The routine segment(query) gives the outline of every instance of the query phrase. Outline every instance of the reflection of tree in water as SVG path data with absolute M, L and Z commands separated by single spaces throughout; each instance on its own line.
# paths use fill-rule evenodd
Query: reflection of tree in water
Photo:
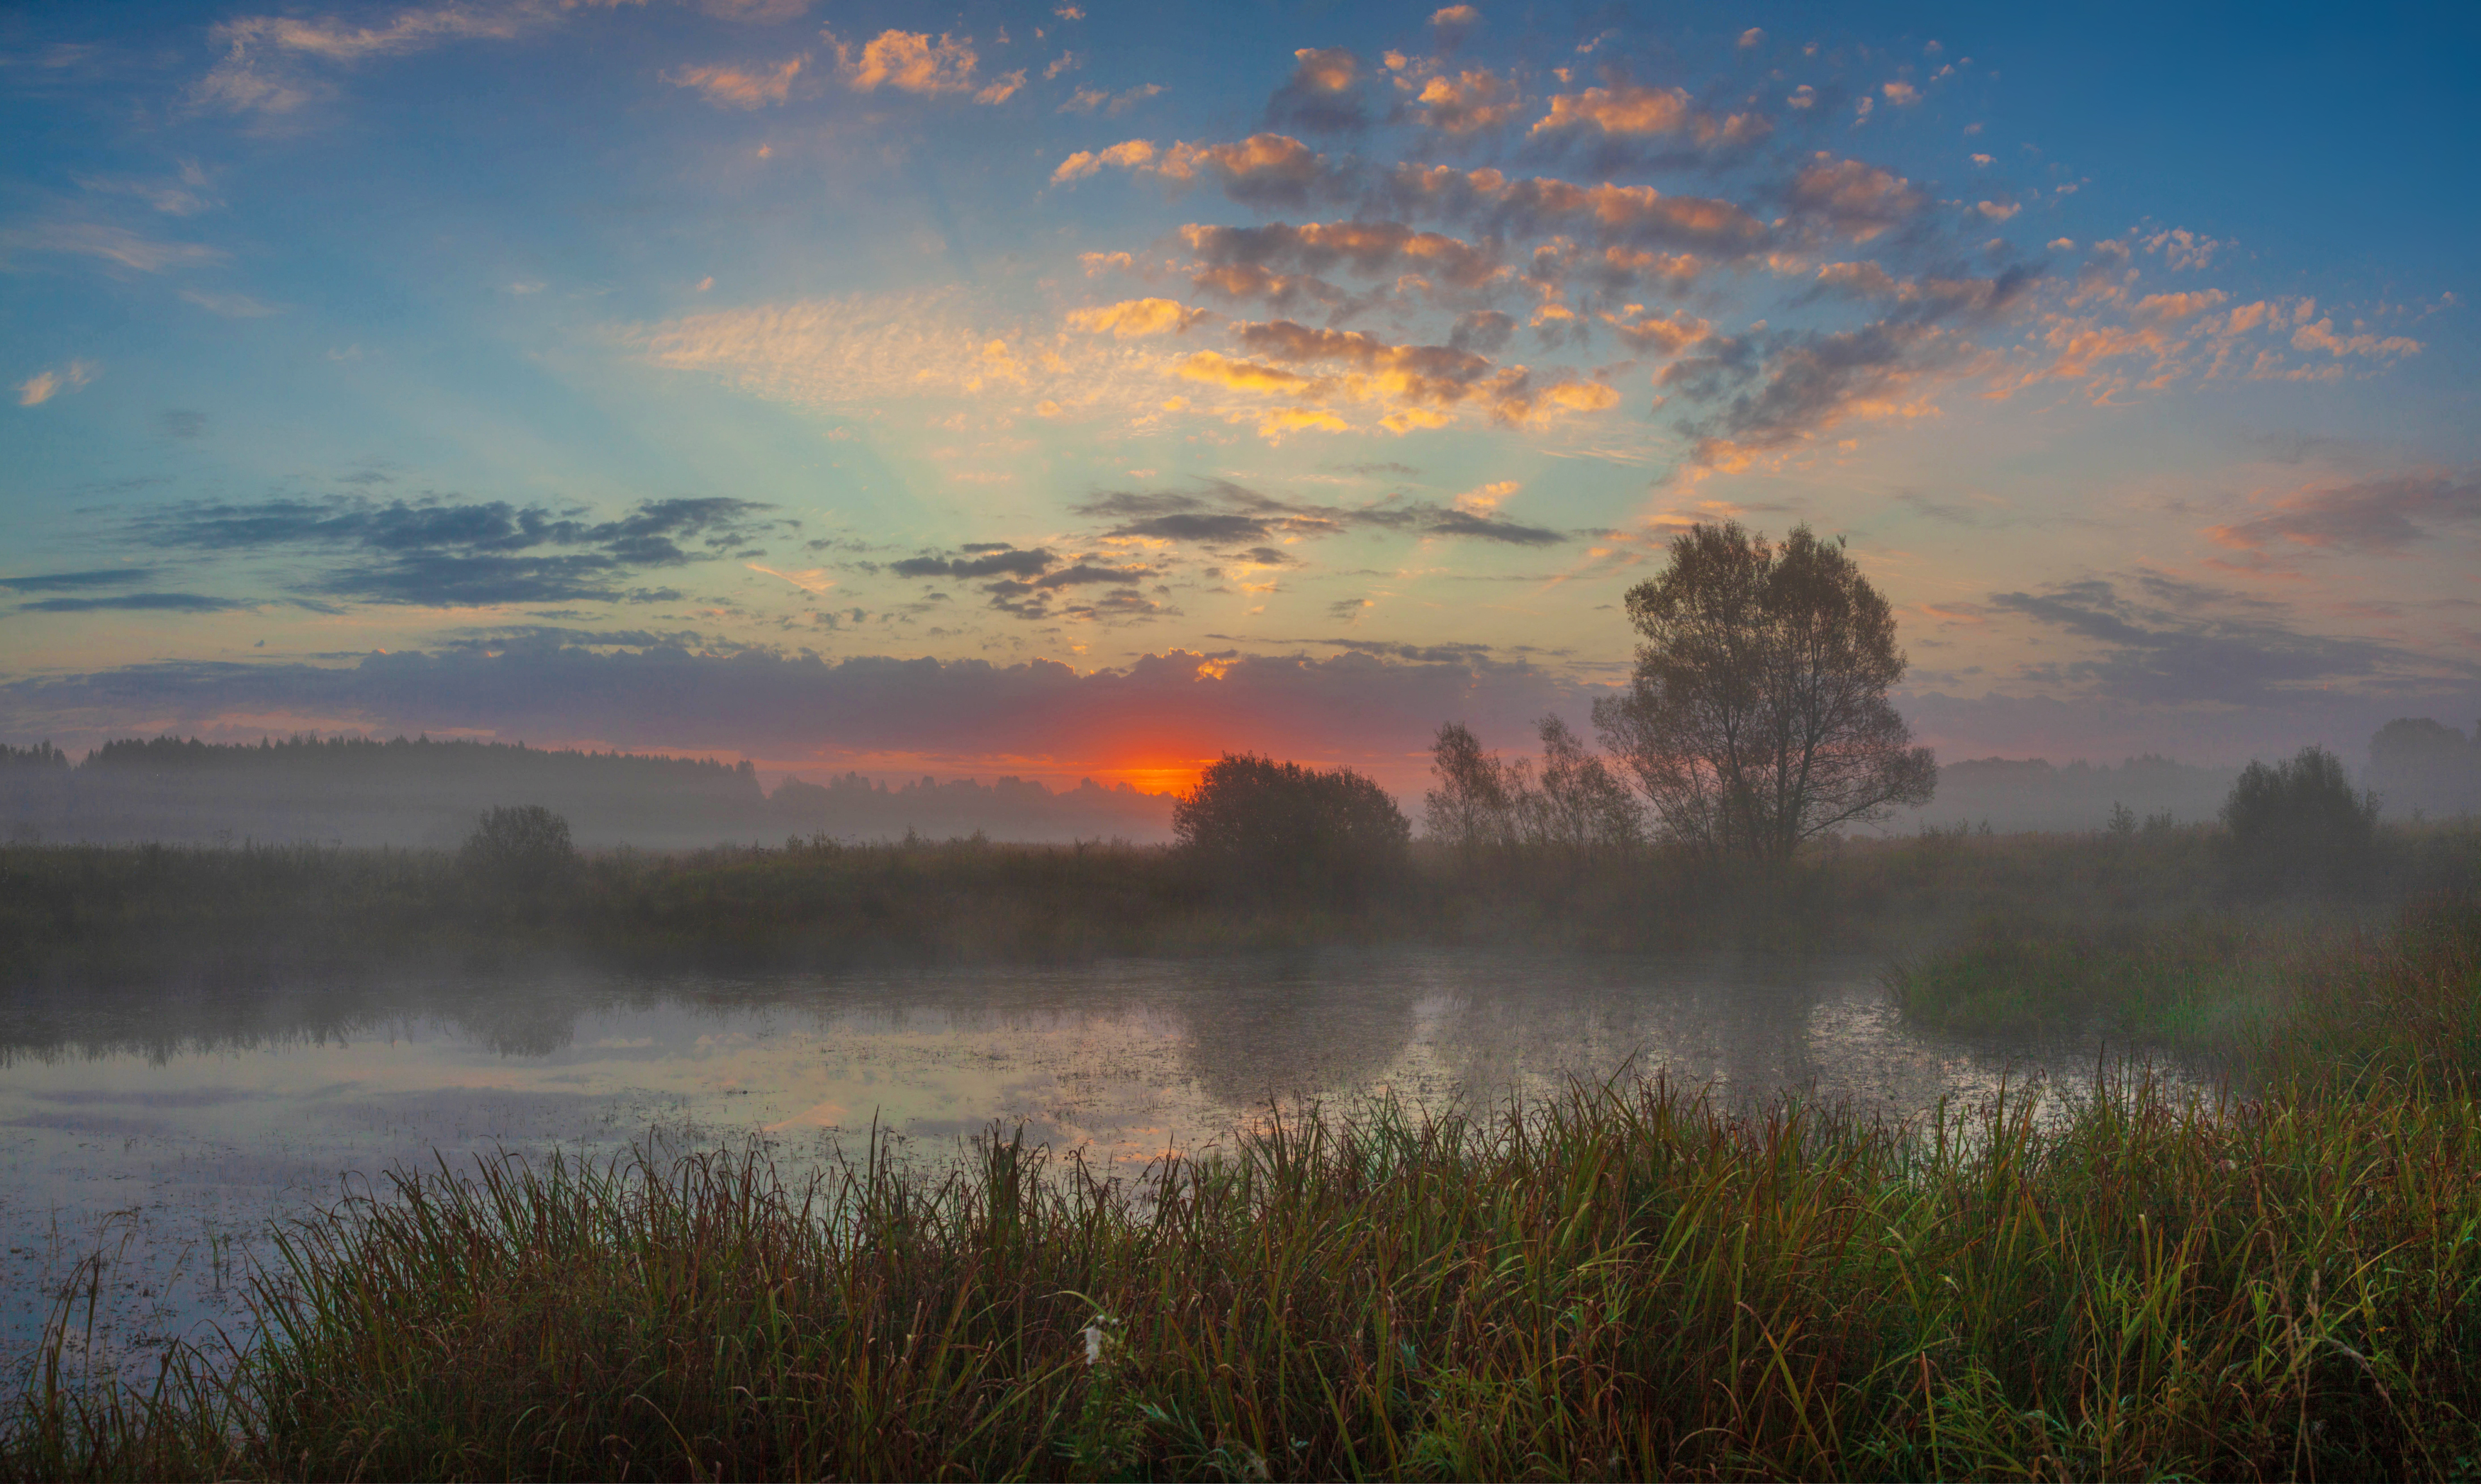
M 1442 1067 L 1469 1100 L 1498 1105 L 1519 1086 L 1560 1085 L 1567 1078 L 1604 1079 L 1622 1069 L 1690 1091 L 1711 1084 L 1725 1101 L 1765 1100 L 1781 1089 L 1805 1087 L 1821 1075 L 1811 1038 L 1812 1013 L 1830 970 L 1809 959 L 1752 954 L 1667 957 L 1659 960 L 1549 957 L 1494 959 L 1467 966 L 1430 1030 Z
M 1340 1101 L 1365 1086 L 1400 1055 L 1414 1031 L 1414 1007 L 1423 980 L 1407 973 L 1401 959 L 1358 961 L 1356 956 L 1307 954 L 1199 966 L 1182 973 L 1184 993 L 1174 998 L 1188 1033 L 1181 1051 L 1186 1069 L 1204 1093 L 1220 1103 L 1246 1108 L 1274 1098 L 1319 1097 Z
M 450 1028 L 503 1055 L 549 1055 L 571 1044 L 579 1017 L 611 997 L 587 993 L 559 976 L 526 975 L 413 981 L 311 976 L 286 982 L 235 985 L 124 988 L 108 984 L 29 989 L 12 996 L 0 1017 L 0 1065 L 137 1055 L 159 1067 L 177 1057 L 330 1044 L 408 1034 L 425 1026 Z

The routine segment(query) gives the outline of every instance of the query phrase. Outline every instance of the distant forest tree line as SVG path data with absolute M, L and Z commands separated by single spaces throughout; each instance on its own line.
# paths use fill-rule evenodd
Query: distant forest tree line
M 50 743 L 0 748 L 0 827 L 15 841 L 325 842 L 457 846 L 483 810 L 515 803 L 541 803 L 569 820 L 580 844 L 668 847 L 823 834 L 864 839 L 960 835 L 985 829 L 1029 841 L 1163 838 L 1170 800 L 1124 787 L 1085 784 L 1058 793 L 1027 779 L 920 781 L 889 785 L 849 773 L 819 785 L 789 777 L 768 793 L 750 764 L 457 740 L 298 737 L 238 745 L 168 738 L 111 742 L 76 764 Z

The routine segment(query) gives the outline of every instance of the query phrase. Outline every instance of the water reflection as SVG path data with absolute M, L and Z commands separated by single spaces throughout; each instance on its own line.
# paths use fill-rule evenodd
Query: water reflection
M 829 978 L 608 977 L 539 964 L 520 973 L 384 983 L 301 983 L 260 992 L 116 993 L 107 985 L 18 995 L 0 1007 L 0 1224 L 9 1251 L 0 1343 L 20 1360 L 55 1286 L 77 1259 L 109 1242 L 121 1254 L 107 1331 L 138 1348 L 207 1317 L 230 1322 L 237 1290 L 201 1277 L 235 1241 L 246 1251 L 269 1223 L 392 1165 L 506 1151 L 612 1153 L 650 1139 L 673 1148 L 762 1138 L 796 1170 L 877 1127 L 927 1160 L 994 1121 L 1026 1123 L 1030 1137 L 1107 1161 L 1215 1147 L 1273 1102 L 1340 1104 L 1383 1091 L 1419 1106 L 1498 1102 L 1632 1068 L 1744 1104 L 1795 1088 L 1892 1117 L 1913 1116 L 1946 1095 L 1986 1096 L 2003 1076 L 2088 1074 L 2090 1044 L 1978 1046 L 1921 1036 L 1897 1022 L 1867 959 L 1721 955 L 1646 959 L 1431 952 L 1321 951 L 1217 960 L 848 975 Z

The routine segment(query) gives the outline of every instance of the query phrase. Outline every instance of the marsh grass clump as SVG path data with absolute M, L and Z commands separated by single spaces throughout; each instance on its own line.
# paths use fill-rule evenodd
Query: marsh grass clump
M 34 1477 L 1763 1477 L 2446 1476 L 2481 1450 L 2481 1100 L 2479 913 L 2467 901 L 2410 918 L 2385 950 L 2303 991 L 2337 1026 L 2361 1025 L 2366 1054 L 2273 1066 L 2261 1096 L 2172 1091 L 2137 1067 L 2104 1068 L 2081 1094 L 2024 1088 L 1903 1128 L 1789 1101 L 1745 1115 L 1658 1080 L 1616 1080 L 1489 1114 L 1415 1114 L 1395 1104 L 1275 1116 L 1218 1153 L 1168 1156 L 1128 1180 L 993 1132 L 946 1168 L 901 1164 L 880 1142 L 814 1179 L 785 1179 L 760 1151 L 417 1171 L 289 1232 L 255 1284 L 256 1340 L 236 1356 L 178 1350 L 152 1390 L 74 1382 L 64 1327 L 0 1429 L 0 1474 Z

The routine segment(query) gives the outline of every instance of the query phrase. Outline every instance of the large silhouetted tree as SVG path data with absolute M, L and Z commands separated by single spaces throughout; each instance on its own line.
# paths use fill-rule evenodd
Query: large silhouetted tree
M 1376 782 L 1349 769 L 1318 770 L 1252 755 L 1226 755 L 1206 769 L 1195 789 L 1176 803 L 1172 820 L 1174 834 L 1187 854 L 1225 888 L 1243 894 L 1310 898 L 1357 898 L 1397 876 L 1404 867 L 1410 826 L 1389 794 Z
M 1906 666 L 1889 604 L 1864 577 L 1841 541 L 1821 541 L 1803 524 L 1778 546 L 1731 523 L 1696 526 L 1671 542 L 1669 567 L 1626 594 L 1627 612 L 1643 639 L 1631 690 L 1596 703 L 1595 721 L 1606 746 L 1633 772 L 1664 834 L 1698 846 L 1766 861 L 1788 860 L 1801 843 L 1830 830 L 1881 818 L 1891 806 L 1926 804 L 1935 790 L 1936 770 L 1930 748 L 1913 745 L 1908 726 L 1886 696 Z

